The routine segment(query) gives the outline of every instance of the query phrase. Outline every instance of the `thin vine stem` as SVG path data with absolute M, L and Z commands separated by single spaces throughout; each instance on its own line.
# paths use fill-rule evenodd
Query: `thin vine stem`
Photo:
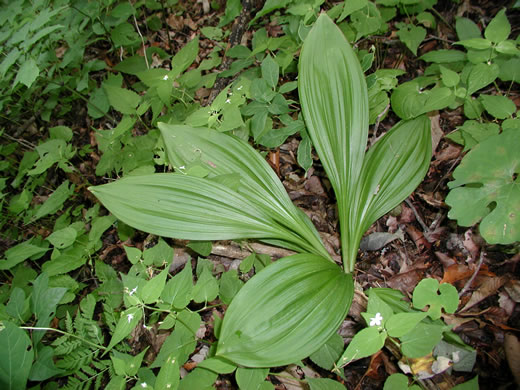
M 37 330 L 48 331 L 53 331 L 70 337 L 75 338 L 83 342 L 84 343 L 88 344 L 102 350 L 106 351 L 107 349 L 106 347 L 96 344 L 76 335 L 63 331 L 59 329 L 44 327 L 37 327 L 23 326 L 18 327 L 21 329 L 39 331 Z

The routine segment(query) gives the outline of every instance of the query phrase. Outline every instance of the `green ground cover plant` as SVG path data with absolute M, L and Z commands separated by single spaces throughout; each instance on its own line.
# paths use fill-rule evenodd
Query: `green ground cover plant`
M 421 50 L 444 21 L 435 1 L 361 0 L 331 3 L 320 0 L 267 0 L 247 25 L 252 38 L 226 48 L 234 22 L 249 3 L 235 0 L 193 3 L 175 0 L 117 1 L 62 0 L 54 1 L 1 1 L 0 104 L 0 207 L 1 245 L 7 249 L 0 257 L 0 387 L 8 389 L 142 389 L 207 389 L 222 386 L 264 390 L 280 388 L 289 375 L 279 367 L 296 365 L 307 373 L 298 386 L 314 390 L 343 388 L 353 381 L 349 373 L 364 358 L 392 352 L 402 374 L 387 375 L 384 389 L 425 388 L 430 377 L 451 373 L 457 378 L 457 389 L 478 389 L 477 353 L 452 330 L 459 305 L 464 305 L 468 286 L 438 283 L 442 276 L 417 280 L 407 292 L 373 286 L 363 293 L 355 281 L 363 274 L 359 262 L 361 240 L 380 218 L 395 213 L 432 168 L 432 119 L 436 111 L 461 113 L 460 126 L 445 137 L 466 151 L 447 186 L 448 216 L 462 226 L 477 226 L 482 239 L 505 255 L 518 252 L 519 158 L 517 106 L 509 94 L 518 84 L 519 43 L 503 8 L 483 26 L 461 16 L 454 23 L 455 42 L 449 49 Z M 286 148 L 288 142 L 297 142 L 291 159 L 309 179 L 317 171 L 336 207 L 331 220 L 338 234 L 340 251 L 334 252 L 309 210 L 298 207 L 283 175 L 267 162 L 274 151 Z M 215 241 L 234 240 L 247 250 L 253 241 L 292 252 L 273 262 L 271 255 L 250 250 L 232 267 L 214 259 Z M 417 57 L 426 64 L 422 75 L 411 75 L 381 59 L 381 47 L 366 45 L 391 35 L 410 58 Z M 341 333 L 355 296 L 367 298 L 350 338 Z M 190 6 L 220 17 L 218 26 L 204 18 L 192 25 Z M 189 260 L 179 255 L 179 241 L 189 254 Z M 217 85 L 228 77 L 230 81 L 220 90 Z

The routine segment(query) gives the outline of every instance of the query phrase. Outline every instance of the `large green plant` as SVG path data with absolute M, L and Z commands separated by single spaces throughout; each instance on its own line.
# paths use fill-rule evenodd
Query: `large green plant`
M 315 351 L 330 338 L 346 315 L 352 300 L 354 287 L 352 273 L 360 239 L 371 223 L 397 205 L 418 185 L 428 168 L 431 149 L 428 118 L 424 117 L 399 123 L 365 154 L 368 131 L 368 105 L 366 85 L 358 60 L 342 33 L 326 14 L 322 14 L 306 38 L 300 59 L 299 88 L 303 112 L 309 133 L 332 184 L 337 197 L 342 240 L 343 270 L 333 262 L 323 245 L 316 230 L 306 215 L 293 205 L 279 180 L 264 159 L 247 143 L 235 137 L 207 129 L 165 124 L 159 126 L 175 173 L 125 177 L 115 182 L 90 189 L 114 215 L 131 226 L 162 236 L 199 240 L 254 238 L 294 250 L 300 254 L 281 259 L 259 272 L 235 296 L 226 313 L 219 336 L 216 356 L 247 367 L 266 367 L 284 365 L 306 357 Z

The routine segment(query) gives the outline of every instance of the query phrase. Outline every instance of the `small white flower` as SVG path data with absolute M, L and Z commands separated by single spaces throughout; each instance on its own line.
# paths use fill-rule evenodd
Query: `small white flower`
M 148 386 L 146 382 L 142 382 L 144 383 L 141 383 L 141 387 L 143 388 L 147 388 Z
M 131 296 L 135 293 L 137 292 L 138 286 L 136 286 L 136 287 L 132 289 L 129 293 L 130 297 Z
M 239 91 L 244 87 L 242 86 L 240 86 L 236 89 Z
M 134 316 L 133 314 L 128 314 L 127 317 L 128 323 L 129 323 L 133 320 Z
M 228 99 L 224 102 L 230 104 L 231 103 L 230 99 Z
M 375 316 L 376 317 L 370 318 L 370 326 L 381 326 L 381 325 L 383 318 L 381 315 L 382 314 L 378 312 Z
M 163 77 L 163 81 L 164 79 L 165 81 L 169 79 L 169 77 L 170 76 L 166 75 Z

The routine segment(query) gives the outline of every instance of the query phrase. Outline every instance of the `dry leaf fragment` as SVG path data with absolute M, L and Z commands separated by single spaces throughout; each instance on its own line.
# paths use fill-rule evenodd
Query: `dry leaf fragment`
M 446 268 L 441 283 L 447 283 L 454 284 L 455 282 L 469 278 L 473 273 L 474 271 L 470 269 L 467 265 L 459 264 L 455 264 Z
M 486 277 L 483 282 L 476 291 L 474 291 L 470 299 L 466 304 L 460 311 L 461 312 L 465 311 L 472 307 L 486 298 L 496 293 L 498 289 L 504 285 L 507 279 L 504 277 Z
M 504 341 L 504 348 L 507 360 L 512 373 L 515 379 L 516 384 L 520 387 L 520 342 L 516 336 L 511 333 L 506 333 Z
M 520 303 L 520 281 L 518 280 L 509 280 L 504 287 L 507 292 L 512 300 L 513 300 L 517 303 Z

